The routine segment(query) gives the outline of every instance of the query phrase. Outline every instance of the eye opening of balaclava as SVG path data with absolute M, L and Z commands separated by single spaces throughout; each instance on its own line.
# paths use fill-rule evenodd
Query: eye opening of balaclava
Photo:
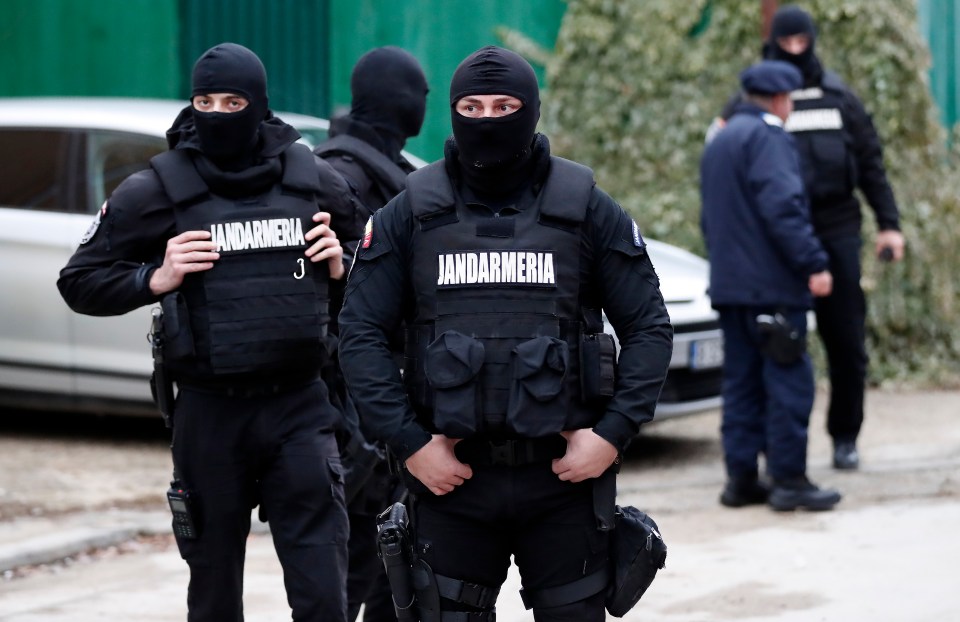
M 525 59 L 512 51 L 494 46 L 487 46 L 468 56 L 457 68 L 451 80 L 450 100 L 453 135 L 459 152 L 459 161 L 468 178 L 484 177 L 491 183 L 494 177 L 522 169 L 529 160 L 540 112 L 539 86 L 533 69 Z M 524 105 L 514 113 L 502 117 L 468 118 L 455 111 L 458 100 L 470 95 L 507 95 L 518 98 Z
M 255 53 L 241 45 L 233 43 L 222 43 L 211 48 L 198 58 L 194 66 L 192 76 L 191 103 L 194 96 L 218 93 L 230 93 L 243 96 L 248 102 L 248 106 L 239 112 L 201 112 L 191 107 L 201 151 L 214 162 L 227 168 L 237 168 L 230 165 L 240 162 L 250 162 L 257 149 L 260 125 L 269 114 L 266 71 L 262 63 Z
M 786 5 L 777 10 L 771 22 L 770 33 L 767 44 L 768 58 L 790 62 L 799 68 L 807 77 L 819 66 L 815 58 L 814 52 L 816 37 L 816 29 L 812 16 L 797 5 Z M 809 45 L 801 54 L 793 54 L 786 51 L 777 43 L 777 39 L 798 34 L 805 34 L 809 36 Z
M 401 149 L 407 139 L 419 135 L 425 116 L 428 87 L 425 75 L 417 59 L 407 51 L 395 46 L 386 46 L 371 50 L 363 55 L 357 62 L 351 75 L 351 104 L 350 117 L 371 126 L 380 132 L 385 132 L 398 141 Z

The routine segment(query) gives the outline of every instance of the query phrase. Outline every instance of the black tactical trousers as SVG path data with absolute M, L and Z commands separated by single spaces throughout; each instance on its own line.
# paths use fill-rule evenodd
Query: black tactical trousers
M 863 422 L 865 381 L 868 361 L 865 344 L 866 300 L 860 283 L 861 275 L 860 253 L 862 244 L 858 235 L 821 240 L 828 254 L 833 281 L 833 290 L 830 296 L 814 299 L 818 330 L 826 352 L 829 369 L 831 392 L 827 416 L 827 430 L 833 439 L 840 442 L 856 440 Z
M 336 415 L 328 401 L 325 387 L 320 382 L 268 396 L 236 397 L 183 388 L 176 402 L 173 455 L 183 486 L 195 493 L 199 507 L 200 537 L 194 540 L 177 539 L 180 552 L 189 565 L 188 620 L 192 622 L 242 622 L 242 590 L 245 547 L 250 527 L 251 509 L 259 502 L 268 516 L 275 547 L 283 570 L 288 601 L 294 621 L 342 621 L 346 619 L 346 548 L 348 528 L 338 450 L 332 429 Z
M 547 461 L 519 466 L 473 466 L 473 477 L 447 495 L 435 496 L 428 493 L 417 496 L 413 504 L 417 549 L 436 574 L 498 588 L 506 579 L 512 556 L 519 569 L 524 590 L 533 590 L 566 585 L 600 569 L 608 563 L 608 534 L 597 530 L 594 512 L 592 481 L 577 483 L 562 482 L 551 470 L 551 463 Z M 603 591 L 586 599 L 558 607 L 533 609 L 536 622 L 588 622 L 605 620 L 604 595 Z M 464 609 L 448 601 L 441 600 L 441 609 Z

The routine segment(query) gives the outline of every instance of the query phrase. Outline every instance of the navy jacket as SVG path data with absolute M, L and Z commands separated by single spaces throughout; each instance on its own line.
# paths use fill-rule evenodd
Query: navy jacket
M 828 258 L 820 243 L 814 236 L 797 153 L 791 136 L 784 131 L 778 119 L 754 104 L 743 102 L 738 105 L 724 130 L 706 147 L 701 162 L 701 223 L 710 261 L 710 294 L 713 305 L 783 306 L 809 309 L 813 300 L 808 288 L 808 276 L 828 268 Z

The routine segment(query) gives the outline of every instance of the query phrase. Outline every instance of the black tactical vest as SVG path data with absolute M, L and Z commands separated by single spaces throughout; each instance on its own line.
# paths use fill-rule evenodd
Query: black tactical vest
M 594 424 L 603 411 L 597 400 L 583 400 L 580 384 L 581 341 L 584 337 L 581 283 L 582 227 L 594 183 L 591 169 L 552 156 L 550 174 L 535 203 L 518 214 L 503 217 L 480 214 L 466 207 L 451 185 L 442 160 L 409 175 L 407 195 L 418 224 L 411 242 L 413 287 L 415 291 L 415 319 L 407 328 L 404 378 L 414 409 L 440 433 L 457 438 L 482 435 L 533 438 Z
M 323 159 L 332 155 L 347 155 L 357 159 L 368 173 L 382 195 L 389 198 L 395 196 L 404 189 L 407 172 L 381 152 L 365 141 L 346 134 L 340 134 L 321 143 L 314 148 L 314 153 Z
M 842 110 L 843 93 L 845 86 L 836 75 L 826 71 L 821 86 L 791 92 L 794 108 L 785 125 L 785 129 L 794 137 L 800 157 L 805 186 L 812 202 L 850 197 L 856 186 L 856 167 L 850 132 L 844 125 Z
M 168 358 L 176 374 L 187 377 L 249 374 L 275 377 L 290 369 L 308 373 L 319 368 L 327 354 L 323 345 L 328 321 L 328 270 L 324 263 L 315 265 L 303 254 L 309 243 L 302 236 L 315 225 L 311 218 L 318 210 L 315 195 L 321 189 L 313 154 L 305 146 L 294 144 L 281 155 L 284 162 L 282 180 L 264 195 L 235 200 L 213 195 L 184 150 L 170 150 L 150 160 L 173 204 L 178 231 L 210 230 L 219 246 L 220 258 L 211 270 L 188 275 L 179 291 L 182 304 L 179 313 L 188 317 L 194 352 L 179 352 Z M 180 329 L 186 328 L 183 317 L 179 318 Z

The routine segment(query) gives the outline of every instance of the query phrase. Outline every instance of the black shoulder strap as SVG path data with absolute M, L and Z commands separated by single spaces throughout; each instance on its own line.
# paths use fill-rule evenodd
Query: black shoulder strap
M 151 167 L 155 170 L 168 197 L 177 205 L 181 205 L 193 203 L 209 194 L 209 187 L 200 175 L 185 150 L 174 149 L 155 155 L 150 161 Z M 319 175 L 310 149 L 304 145 L 294 143 L 283 153 L 284 169 L 281 184 L 285 187 L 304 193 L 316 193 L 320 191 Z
M 157 174 L 168 197 L 177 205 L 192 203 L 209 194 L 209 188 L 197 171 L 189 155 L 185 150 L 173 149 L 161 153 L 151 158 L 150 165 Z
M 541 195 L 541 214 L 551 218 L 580 223 L 584 221 L 592 190 L 595 184 L 592 170 L 586 166 L 558 157 L 551 157 L 551 169 L 545 186 Z M 407 178 L 407 188 L 413 214 L 421 221 L 455 209 L 455 198 L 452 186 L 445 169 L 444 162 L 440 160 L 410 174 Z
M 373 177 L 375 182 L 383 191 L 384 196 L 390 197 L 394 196 L 404 189 L 407 175 L 405 171 L 381 152 L 365 141 L 345 134 L 340 134 L 321 143 L 314 149 L 314 153 L 322 158 L 330 155 L 343 154 L 355 157 Z
M 578 223 L 584 222 L 591 195 L 595 183 L 593 171 L 589 167 L 555 156 L 551 156 L 551 168 L 541 198 L 541 214 L 548 217 Z
M 410 202 L 413 215 L 421 220 L 429 219 L 438 215 L 455 210 L 455 198 L 453 189 L 445 169 L 444 160 L 439 160 L 411 173 L 406 180 L 408 197 Z
M 284 164 L 281 184 L 286 188 L 305 193 L 319 193 L 321 189 L 318 169 L 312 151 L 306 146 L 295 142 L 283 152 Z

